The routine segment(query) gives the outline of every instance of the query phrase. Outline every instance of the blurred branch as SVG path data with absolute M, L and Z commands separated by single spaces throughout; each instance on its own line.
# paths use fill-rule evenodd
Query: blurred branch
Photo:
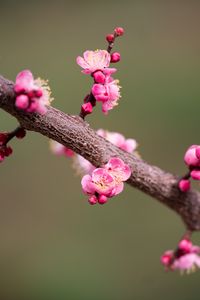
M 43 117 L 42 115 L 26 113 L 15 108 L 15 96 L 13 88 L 14 83 L 0 76 L 0 107 L 13 116 L 16 117 L 22 127 L 28 130 L 38 132 L 43 135 L 60 143 L 81 155 L 97 167 L 104 165 L 110 158 L 115 156 L 119 157 L 132 168 L 132 175 L 128 182 L 131 186 L 135 187 L 158 200 L 178 213 L 181 217 L 189 230 L 200 230 L 200 193 L 192 190 L 186 193 L 180 192 L 177 186 L 178 177 L 164 171 L 155 166 L 150 165 L 135 156 L 128 153 L 118 148 L 103 138 L 97 135 L 95 131 L 91 128 L 87 122 L 83 121 L 81 117 L 77 116 L 69 115 L 50 106 L 47 112 Z

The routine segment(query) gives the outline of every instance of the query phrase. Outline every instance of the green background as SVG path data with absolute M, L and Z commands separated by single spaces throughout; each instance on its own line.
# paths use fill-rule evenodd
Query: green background
M 200 272 L 187 276 L 181 276 L 177 273 L 165 273 L 158 259 L 164 250 L 174 248 L 184 231 L 184 226 L 177 215 L 148 196 L 128 186 L 122 194 L 110 201 L 107 205 L 91 207 L 81 192 L 80 178 L 75 176 L 71 168 L 70 160 L 54 157 L 49 150 L 48 139 L 34 133 L 29 133 L 23 141 L 13 141 L 14 154 L 0 166 L 1 181 L 0 210 L 0 300 L 28 299 L 111 300 L 154 299 L 199 300 L 200 284 Z M 138 141 L 140 153 L 145 160 L 173 173 L 182 174 L 186 171 L 183 161 L 184 152 L 189 145 L 200 143 L 199 131 L 200 89 L 199 85 L 200 63 L 200 1 L 58 1 L 0 1 L 0 73 L 13 81 L 17 73 L 23 69 L 28 68 L 37 76 L 49 79 L 55 101 L 53 106 L 73 114 L 78 113 L 83 98 L 90 88 L 92 82 L 89 76 L 82 75 L 74 59 L 88 49 L 102 49 L 106 48 L 105 35 L 118 26 L 123 26 L 126 31 L 125 35 L 117 41 L 115 50 L 120 51 L 122 58 L 115 77 L 119 78 L 123 96 L 118 107 L 105 116 L 98 109 L 87 119 L 93 128 L 103 128 L 123 133 L 127 138 L 133 137 Z M 12 130 L 16 124 L 16 120 L 1 111 L 0 116 L 1 130 Z M 195 243 L 200 243 L 200 237 L 197 232 L 194 237 Z

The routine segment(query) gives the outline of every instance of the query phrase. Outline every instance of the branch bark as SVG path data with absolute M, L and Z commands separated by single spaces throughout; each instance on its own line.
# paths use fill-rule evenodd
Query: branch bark
M 179 214 L 188 229 L 193 231 L 200 230 L 200 193 L 196 191 L 192 190 L 186 193 L 180 192 L 177 186 L 178 181 L 178 177 L 172 174 L 166 172 L 155 166 L 150 165 L 144 161 L 120 149 L 96 134 L 96 132 L 90 127 L 88 123 L 84 121 L 78 115 L 70 115 L 49 106 L 47 113 L 43 116 L 38 114 L 25 113 L 15 108 L 15 94 L 13 88 L 14 83 L 0 76 L 0 107 L 18 120 L 21 126 L 28 130 L 37 132 L 66 146 L 84 157 L 97 167 L 104 165 L 111 157 L 117 156 L 130 166 L 132 170 L 132 174 L 128 182 L 131 186 L 135 187 L 158 200 Z

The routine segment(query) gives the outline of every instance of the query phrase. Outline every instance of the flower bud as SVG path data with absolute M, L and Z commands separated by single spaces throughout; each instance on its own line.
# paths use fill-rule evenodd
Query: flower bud
M 99 83 L 104 84 L 105 82 L 105 78 L 107 77 L 103 74 L 104 73 L 100 71 L 96 71 L 93 75 L 93 77 L 96 83 Z
M 195 180 L 200 180 L 200 170 L 195 170 L 191 171 L 190 176 L 191 174 L 191 177 Z
M 190 188 L 190 181 L 187 179 L 181 179 L 178 184 L 179 189 L 183 192 L 187 192 Z
M 106 36 L 106 40 L 110 43 L 114 42 L 115 36 L 114 38 L 114 34 L 109 34 Z
M 106 196 L 102 195 L 100 195 L 98 199 L 98 203 L 101 204 L 105 204 L 108 200 L 108 198 Z
M 193 145 L 189 147 L 185 154 L 184 159 L 185 163 L 189 166 L 198 166 L 199 164 L 199 160 L 196 155 L 196 151 L 197 145 Z
M 23 95 L 23 94 L 18 96 L 17 95 L 15 104 L 17 108 L 22 109 L 26 109 L 28 107 L 29 103 L 29 99 L 27 95 Z
M 81 109 L 84 114 L 88 114 L 92 113 L 93 109 L 92 105 L 89 101 L 88 103 L 84 103 L 81 107 Z
M 117 36 L 122 36 L 124 33 L 124 29 L 121 27 L 116 27 L 114 31 Z
M 111 63 L 116 63 L 120 61 L 121 57 L 119 52 L 115 52 L 111 54 Z
M 95 195 L 91 196 L 88 200 L 88 202 L 92 205 L 96 204 L 97 203 L 97 199 Z

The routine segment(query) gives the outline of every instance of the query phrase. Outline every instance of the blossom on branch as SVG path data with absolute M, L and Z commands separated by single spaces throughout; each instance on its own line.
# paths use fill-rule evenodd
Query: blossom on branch
M 77 64 L 81 66 L 83 69 L 83 71 L 82 72 L 86 74 L 90 74 L 98 70 L 103 71 L 107 68 L 109 67 L 111 58 L 109 53 L 105 50 L 98 50 L 94 51 L 90 50 L 88 50 L 83 53 L 83 57 L 79 56 L 78 56 L 76 60 Z
M 25 111 L 31 113 L 36 112 L 40 114 L 45 114 L 47 110 L 46 106 L 49 106 L 52 99 L 50 98 L 51 92 L 49 86 L 47 85 L 47 81 L 45 81 L 39 78 L 35 80 L 30 70 L 24 70 L 17 75 L 15 84 L 14 88 L 16 95 L 16 100 L 15 104 L 17 108 Z
M 193 245 L 192 242 L 188 239 L 182 239 L 179 243 L 177 248 L 175 251 L 171 250 L 166 251 L 161 257 L 161 263 L 165 266 L 166 270 L 172 270 L 170 271 L 179 270 L 182 272 L 185 272 L 189 273 L 196 270 L 198 268 L 200 268 L 200 255 L 199 257 L 200 251 L 200 247 Z
M 123 191 L 124 186 L 123 182 L 127 180 L 131 176 L 131 172 L 130 167 L 126 164 L 119 158 L 111 158 L 105 166 L 101 168 L 94 169 L 91 175 L 87 174 L 88 175 L 83 176 L 81 183 L 82 187 L 84 193 L 90 196 L 89 201 L 90 204 L 96 204 L 98 201 L 101 205 L 107 202 L 108 198 L 112 198 L 113 196 L 117 195 Z
M 187 192 L 190 188 L 190 177 L 195 180 L 200 180 L 200 146 L 198 145 L 191 145 L 187 150 L 184 156 L 184 160 L 189 170 L 187 174 L 181 178 L 178 184 L 179 189 L 183 192 Z

